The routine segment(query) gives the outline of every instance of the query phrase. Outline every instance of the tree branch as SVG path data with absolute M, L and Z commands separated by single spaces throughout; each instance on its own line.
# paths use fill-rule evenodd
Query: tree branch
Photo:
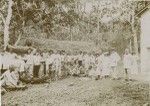
M 0 10 L 0 14 L 3 22 L 5 25 L 5 20 L 4 16 L 1 12 Z
M 17 11 L 19 16 L 22 17 L 20 14 L 17 4 L 18 3 L 15 3 Z

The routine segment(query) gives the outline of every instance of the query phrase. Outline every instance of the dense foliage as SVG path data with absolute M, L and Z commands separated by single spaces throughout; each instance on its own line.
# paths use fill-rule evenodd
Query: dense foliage
M 95 45 L 102 45 L 105 43 L 117 45 L 122 43 L 126 45 L 128 39 L 130 39 L 134 29 L 135 23 L 135 19 L 134 15 L 135 15 L 136 2 L 133 2 L 125 0 L 108 0 L 104 1 L 94 0 L 91 1 L 87 0 L 13 0 L 13 13 L 10 26 L 10 44 L 15 44 L 16 41 L 22 38 L 34 37 L 39 38 L 45 38 L 57 40 L 81 41 L 96 42 Z M 7 10 L 8 4 L 5 0 L 1 0 L 0 2 L 1 12 L 0 10 L 1 16 L 5 18 L 7 14 Z M 1 20 L 2 25 L 0 26 L 1 30 L 1 38 L 3 34 L 3 23 Z

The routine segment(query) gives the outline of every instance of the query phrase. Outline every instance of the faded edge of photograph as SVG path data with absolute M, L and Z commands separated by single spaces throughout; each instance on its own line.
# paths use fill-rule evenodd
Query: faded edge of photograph
M 0 100 L 1 106 L 150 106 L 150 0 L 0 0 L 0 73 L 1 87 L 0 89 L 1 93 Z

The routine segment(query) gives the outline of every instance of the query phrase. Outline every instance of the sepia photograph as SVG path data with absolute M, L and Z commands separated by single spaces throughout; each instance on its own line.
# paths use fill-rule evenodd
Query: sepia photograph
M 0 89 L 1 95 L 0 102 L 1 106 L 150 106 L 150 0 L 0 0 L 0 85 L 1 85 Z

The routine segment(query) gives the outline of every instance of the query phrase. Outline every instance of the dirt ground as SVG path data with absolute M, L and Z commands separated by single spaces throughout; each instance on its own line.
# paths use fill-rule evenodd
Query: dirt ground
M 9 92 L 2 96 L 2 105 L 5 106 L 57 106 L 142 106 L 145 104 L 149 103 L 150 99 L 149 94 L 150 89 L 149 84 L 145 82 L 133 81 L 126 82 L 123 80 L 112 80 L 108 79 L 98 80 L 94 80 L 89 78 L 81 77 L 70 77 L 65 79 L 49 83 L 43 84 L 32 85 L 28 85 L 28 89 L 24 91 L 13 91 Z

